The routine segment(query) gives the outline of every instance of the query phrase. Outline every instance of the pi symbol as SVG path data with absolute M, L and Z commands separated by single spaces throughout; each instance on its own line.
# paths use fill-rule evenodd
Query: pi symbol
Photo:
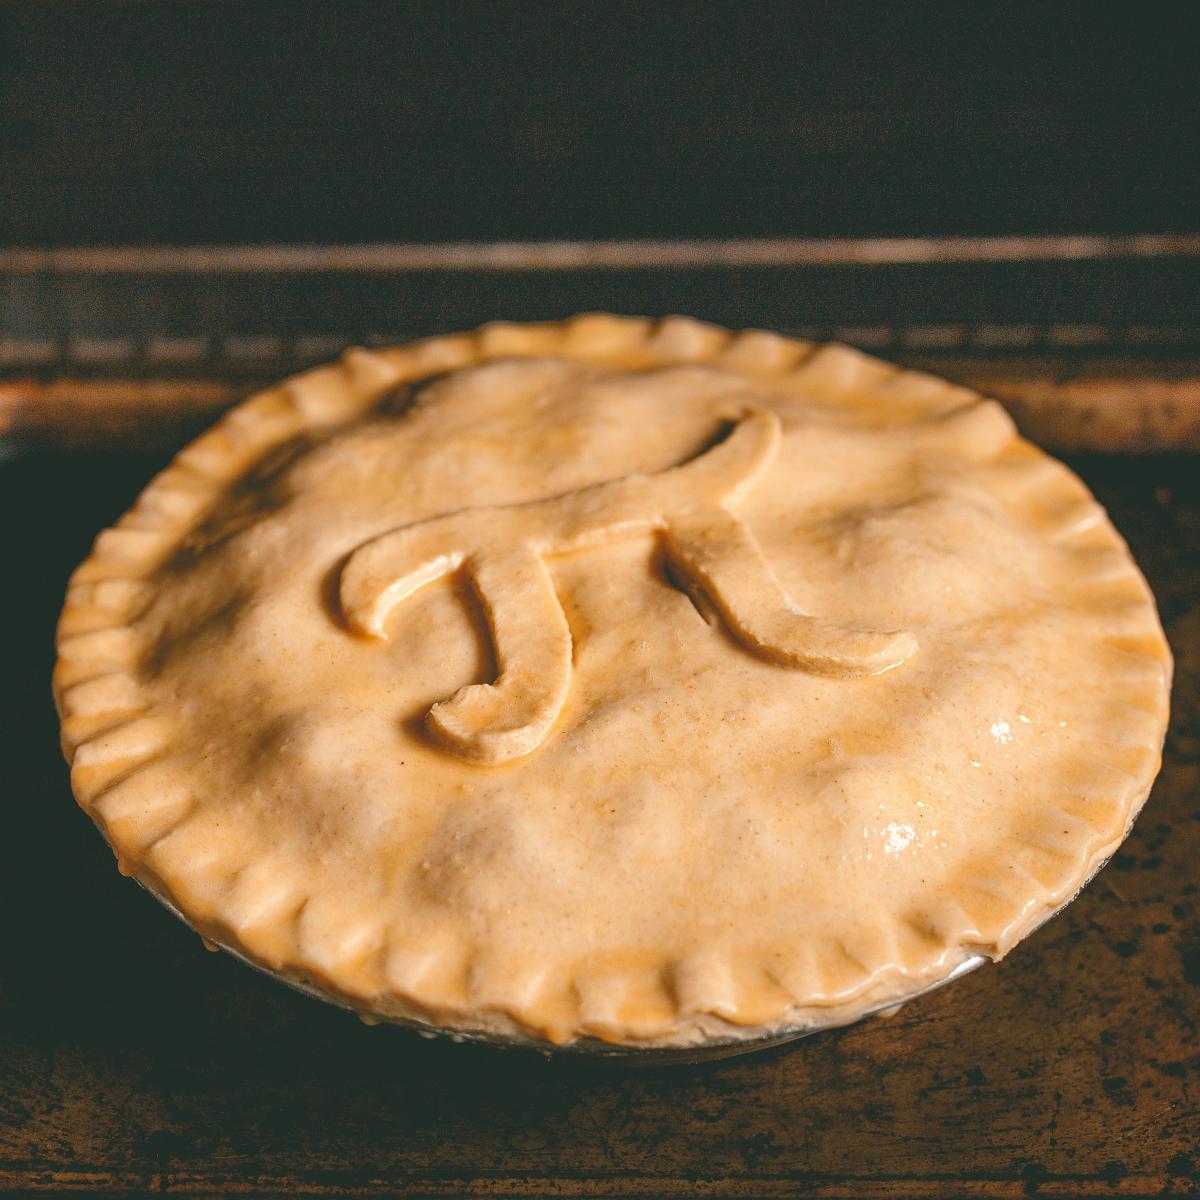
M 346 560 L 340 578 L 340 602 L 347 621 L 358 632 L 383 640 L 391 613 L 421 587 L 465 569 L 486 613 L 498 669 L 495 682 L 465 686 L 430 709 L 425 720 L 433 740 L 444 750 L 477 764 L 499 764 L 529 754 L 545 739 L 565 705 L 571 683 L 572 639 L 546 564 L 547 557 L 657 532 L 674 567 L 708 596 L 732 634 L 751 653 L 787 667 L 842 677 L 880 674 L 906 661 L 918 647 L 912 633 L 842 625 L 803 612 L 786 594 L 750 531 L 733 513 L 777 454 L 782 432 L 777 414 L 748 404 L 736 411 L 717 414 L 733 426 L 724 440 L 684 464 L 650 475 L 633 475 L 538 501 L 467 509 L 389 531 L 359 546 Z

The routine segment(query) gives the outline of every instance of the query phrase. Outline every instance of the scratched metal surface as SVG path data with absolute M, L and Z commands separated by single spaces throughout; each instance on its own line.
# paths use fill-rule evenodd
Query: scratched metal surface
M 279 986 L 222 955 L 213 955 L 124 878 L 69 795 L 47 689 L 51 633 L 65 576 L 100 525 L 124 507 L 162 458 L 143 454 L 30 455 L 0 463 L 5 666 L 0 700 L 5 752 L 4 954 L 0 957 L 0 1191 L 141 1195 L 355 1195 L 780 1196 L 1140 1195 L 1200 1190 L 1200 912 L 1195 865 L 1200 822 L 1200 472 L 1190 457 L 1087 457 L 1074 462 L 1111 511 L 1155 587 L 1179 665 L 1164 771 L 1129 842 L 1079 899 L 1010 956 L 904 1008 L 899 1014 L 729 1062 L 649 1071 L 426 1041 L 398 1029 L 374 1028 Z

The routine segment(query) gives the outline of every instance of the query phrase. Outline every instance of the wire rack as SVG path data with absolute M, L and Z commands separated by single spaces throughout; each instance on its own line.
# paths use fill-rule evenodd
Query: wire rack
M 1130 237 L 1024 237 L 996 238 L 567 242 L 412 245 L 0 249 L 0 436 L 18 442 L 93 444 L 109 428 L 137 441 L 166 444 L 258 384 L 329 358 L 350 344 L 390 344 L 495 320 L 553 319 L 588 310 L 649 314 L 683 313 L 734 327 L 764 326 L 816 341 L 833 340 L 988 387 L 1020 406 L 1021 394 L 1004 395 L 1006 381 L 1031 380 L 1067 412 L 1078 379 L 1094 399 L 1097 380 L 1116 380 L 1104 403 L 1128 408 L 1142 448 L 1200 443 L 1200 233 Z

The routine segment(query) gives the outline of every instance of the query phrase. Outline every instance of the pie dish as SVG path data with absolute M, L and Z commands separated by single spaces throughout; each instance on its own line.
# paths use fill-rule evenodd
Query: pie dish
M 982 958 L 998 959 L 1077 891 L 1127 834 L 1160 765 L 1172 663 L 1149 589 L 1103 511 L 1072 472 L 1022 439 L 1001 407 L 965 389 L 848 350 L 696 323 L 588 315 L 552 325 L 504 325 L 346 357 L 246 400 L 176 458 L 73 574 L 60 624 L 55 689 L 74 793 L 131 873 L 208 938 L 288 981 L 375 1017 L 453 1033 L 554 1045 L 661 1048 L 762 1040 L 847 1022 L 928 989 Z

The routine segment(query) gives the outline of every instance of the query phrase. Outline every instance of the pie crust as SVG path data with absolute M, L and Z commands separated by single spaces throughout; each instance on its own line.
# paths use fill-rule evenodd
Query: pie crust
M 1077 891 L 1126 835 L 1158 772 L 1172 665 L 1149 589 L 1103 511 L 1070 470 L 1021 439 L 1001 407 L 965 389 L 849 350 L 693 322 L 587 315 L 556 324 L 500 325 L 380 351 L 359 350 L 248 399 L 176 457 L 73 574 L 60 624 L 54 684 L 74 793 L 130 873 L 178 910 L 203 936 L 370 1016 L 561 1043 L 589 1037 L 624 1045 L 679 1045 L 841 1023 L 939 982 L 974 954 L 998 958 Z

